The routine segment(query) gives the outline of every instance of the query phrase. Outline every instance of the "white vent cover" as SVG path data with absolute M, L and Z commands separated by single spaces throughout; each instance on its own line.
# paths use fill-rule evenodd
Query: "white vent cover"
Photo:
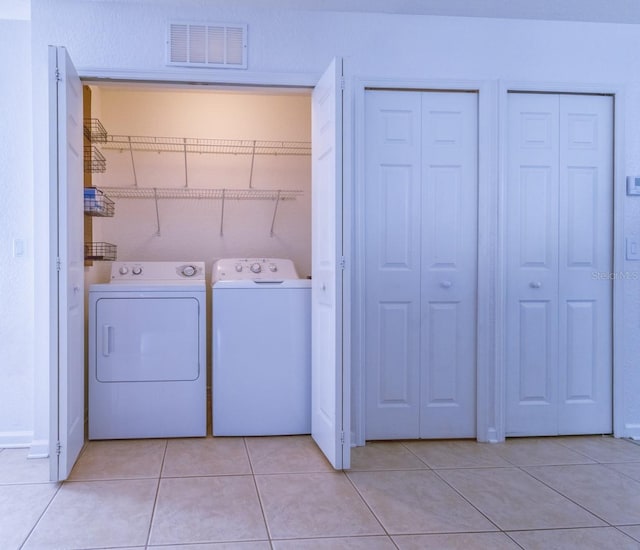
M 168 65 L 247 69 L 247 24 L 211 23 L 174 23 L 169 23 L 168 44 Z

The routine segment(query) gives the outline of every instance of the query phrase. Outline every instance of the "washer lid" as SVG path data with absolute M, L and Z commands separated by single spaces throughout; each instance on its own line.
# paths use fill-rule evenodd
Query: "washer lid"
M 227 259 L 220 259 L 214 262 L 212 270 L 212 281 L 214 284 L 219 281 L 232 280 L 262 280 L 266 281 L 275 280 L 279 281 L 299 278 L 294 265 L 290 259 L 268 258 L 231 258 Z

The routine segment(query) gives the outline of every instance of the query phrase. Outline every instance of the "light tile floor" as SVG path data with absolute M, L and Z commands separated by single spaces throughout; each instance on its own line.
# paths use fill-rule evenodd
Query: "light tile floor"
M 4 550 L 152 549 L 177 550 L 315 550 L 546 549 L 640 549 L 640 444 L 601 436 L 515 439 L 494 445 L 463 441 L 374 442 L 353 450 L 351 471 L 335 473 L 308 436 L 286 437 L 106 441 L 88 442 L 67 483 L 48 483 L 48 460 L 28 460 L 24 449 L 0 449 L 0 548 Z

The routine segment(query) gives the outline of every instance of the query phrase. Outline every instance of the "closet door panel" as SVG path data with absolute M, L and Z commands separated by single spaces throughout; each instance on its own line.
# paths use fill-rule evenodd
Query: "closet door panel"
M 560 434 L 611 433 L 612 429 L 612 356 L 613 220 L 613 99 L 607 96 L 565 95 L 560 97 L 560 128 L 559 165 L 561 184 L 559 200 L 560 245 L 559 250 L 559 322 L 560 336 L 558 384 L 559 410 L 558 430 Z
M 420 438 L 438 438 L 475 437 L 476 420 L 476 341 L 477 233 L 477 95 L 471 93 L 425 92 L 422 96 L 422 229 L 421 255 L 422 273 L 421 304 L 422 317 L 421 328 L 421 368 L 423 375 L 421 386 Z
M 366 217 L 366 253 L 365 296 L 366 320 L 365 334 L 366 348 L 366 439 L 418 438 L 420 319 L 420 249 L 420 135 L 419 120 L 420 98 L 419 93 L 399 93 L 380 91 L 368 91 L 366 97 L 366 155 L 367 159 L 365 199 Z

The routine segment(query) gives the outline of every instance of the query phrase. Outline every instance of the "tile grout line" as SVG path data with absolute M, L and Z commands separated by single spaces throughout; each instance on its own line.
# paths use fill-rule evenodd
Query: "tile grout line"
M 352 487 L 356 492 L 360 499 L 376 520 L 382 529 L 384 533 L 388 538 L 394 546 L 395 548 L 399 550 L 399 548 L 395 541 L 384 525 L 381 520 L 371 507 L 365 498 L 361 493 L 353 481 L 345 470 L 342 470 L 342 473 Z
M 168 446 L 168 440 L 166 438 L 163 452 L 157 481 L 156 490 L 151 513 L 146 539 L 144 546 L 145 549 L 149 547 L 151 534 L 155 516 L 159 494 L 160 485 L 162 478 L 162 474 L 166 457 Z
M 58 487 L 47 504 L 44 508 L 42 512 L 38 517 L 24 539 L 20 545 L 18 549 L 22 549 L 27 542 L 41 520 L 50 507 L 52 503 L 58 494 L 62 487 L 65 482 L 58 482 Z
M 457 494 L 474 509 L 479 513 L 492 525 L 497 529 L 497 532 L 504 533 L 502 529 L 481 510 L 476 506 L 460 492 L 457 488 L 452 485 L 445 479 L 439 474 L 438 470 L 431 470 L 444 484 L 450 488 Z M 456 470 L 455 468 L 451 468 L 446 471 Z M 461 470 L 458 467 L 457 470 Z
M 531 466 L 517 467 L 522 472 L 531 478 L 535 480 L 553 491 L 557 494 L 571 502 L 589 514 L 602 521 L 609 527 L 615 527 L 614 525 L 597 514 L 572 499 L 544 481 L 538 478 L 524 468 L 531 467 Z M 537 466 L 540 467 L 550 467 L 567 466 L 565 465 L 548 465 L 544 466 Z M 602 465 L 598 463 L 596 464 L 587 464 L 583 466 L 600 466 Z M 590 526 L 593 527 L 604 527 L 602 526 Z M 584 465 L 577 465 L 582 466 Z
M 242 438 L 250 469 L 251 476 L 253 481 L 261 512 L 265 529 L 267 536 L 270 548 L 273 550 L 272 536 L 267 520 L 261 495 L 258 486 L 256 476 L 251 458 L 251 456 L 247 442 L 247 437 Z

